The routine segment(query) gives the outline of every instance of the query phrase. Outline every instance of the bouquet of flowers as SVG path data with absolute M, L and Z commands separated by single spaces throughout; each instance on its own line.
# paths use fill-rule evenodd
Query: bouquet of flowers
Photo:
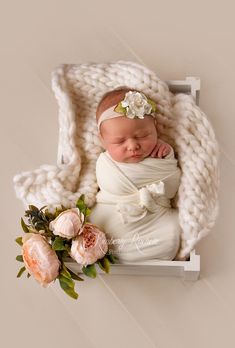
M 51 283 L 58 279 L 60 285 L 67 295 L 74 299 L 78 299 L 78 294 L 75 290 L 75 284 L 74 280 L 81 281 L 85 280 L 65 265 L 66 260 L 70 257 L 73 259 L 82 267 L 81 272 L 87 276 L 94 278 L 96 277 L 96 263 L 104 272 L 109 273 L 111 263 L 115 263 L 114 256 L 108 251 L 108 243 L 104 232 L 96 226 L 86 221 L 90 213 L 90 209 L 85 204 L 84 195 L 81 195 L 77 202 L 75 208 L 68 209 L 62 206 L 55 209 L 54 213 L 50 212 L 46 205 L 39 209 L 33 205 L 29 205 L 29 209 L 25 211 L 25 216 L 28 220 L 27 224 L 21 217 L 21 224 L 22 228 L 25 233 L 23 237 L 19 237 L 14 240 L 22 247 L 22 254 L 17 256 L 16 260 L 25 264 L 18 272 L 17 277 L 20 277 L 26 270 L 28 279 L 32 275 L 43 287 L 47 287 Z

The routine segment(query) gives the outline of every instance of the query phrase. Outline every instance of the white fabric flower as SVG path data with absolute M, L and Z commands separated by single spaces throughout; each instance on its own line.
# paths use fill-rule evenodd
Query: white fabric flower
M 124 100 L 122 101 L 121 102 L 122 107 L 126 108 L 126 116 L 129 118 L 133 118 L 136 116 L 139 118 L 143 119 L 145 114 L 150 114 L 152 110 L 152 105 L 148 103 L 148 101 L 146 97 L 143 93 L 131 91 L 129 91 L 125 96 Z
M 55 280 L 59 273 L 60 262 L 55 252 L 48 243 L 45 237 L 39 234 L 27 233 L 22 238 L 23 245 L 22 248 L 22 254 L 25 266 L 27 270 L 43 287 L 47 287 L 53 280 Z
M 73 238 L 77 236 L 81 228 L 84 221 L 84 216 L 80 211 L 78 208 L 72 208 L 60 213 L 56 219 L 50 222 L 49 227 L 53 232 L 54 235 L 56 235 L 69 239 Z
M 108 245 L 106 237 L 104 232 L 100 231 L 94 224 L 86 223 L 82 229 L 82 233 L 73 240 L 71 247 L 70 256 L 79 264 L 86 266 L 95 262 L 106 254 L 108 250 Z

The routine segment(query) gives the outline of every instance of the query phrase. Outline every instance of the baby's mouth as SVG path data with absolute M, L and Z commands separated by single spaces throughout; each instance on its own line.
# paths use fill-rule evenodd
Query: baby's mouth
M 138 158 L 142 157 L 142 154 L 134 154 L 130 157 L 134 158 Z

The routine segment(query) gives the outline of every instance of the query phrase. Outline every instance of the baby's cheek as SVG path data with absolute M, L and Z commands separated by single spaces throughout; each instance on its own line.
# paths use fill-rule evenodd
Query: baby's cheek
M 121 162 L 123 160 L 125 156 L 124 155 L 125 151 L 124 151 L 123 147 L 120 146 L 120 148 L 119 146 L 116 150 L 115 148 L 116 154 L 116 155 Z
M 114 159 L 118 161 L 122 161 L 124 158 L 124 151 L 122 147 L 123 146 L 110 146 L 108 150 L 110 154 Z
M 154 140 L 156 139 L 152 139 L 145 143 L 146 149 L 149 149 L 147 150 L 152 151 L 156 145 L 158 143 Z

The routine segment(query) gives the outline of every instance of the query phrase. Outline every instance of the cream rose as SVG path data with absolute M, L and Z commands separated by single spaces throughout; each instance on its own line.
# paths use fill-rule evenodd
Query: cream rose
M 83 227 L 80 235 L 75 238 L 72 242 L 70 256 L 79 264 L 86 266 L 95 262 L 106 254 L 108 250 L 108 245 L 106 237 L 104 232 L 100 231 L 94 224 L 86 223 Z
M 60 213 L 56 219 L 50 222 L 49 227 L 52 231 L 53 231 L 54 235 L 58 235 L 64 238 L 70 239 L 76 237 L 78 234 L 82 226 L 84 219 L 84 215 L 80 212 L 78 208 L 72 208 Z
M 145 114 L 150 114 L 152 110 L 152 106 L 148 102 L 147 98 L 146 97 L 143 93 L 137 92 L 129 91 L 125 96 L 124 100 L 121 103 L 122 107 L 126 108 L 127 111 L 126 114 L 128 118 L 133 118 L 136 116 L 143 119 Z
M 59 273 L 60 262 L 55 252 L 48 243 L 45 237 L 41 235 L 32 233 L 26 233 L 22 238 L 23 245 L 22 248 L 22 254 L 25 266 L 27 270 L 43 287 L 47 287 L 53 280 L 55 280 Z

